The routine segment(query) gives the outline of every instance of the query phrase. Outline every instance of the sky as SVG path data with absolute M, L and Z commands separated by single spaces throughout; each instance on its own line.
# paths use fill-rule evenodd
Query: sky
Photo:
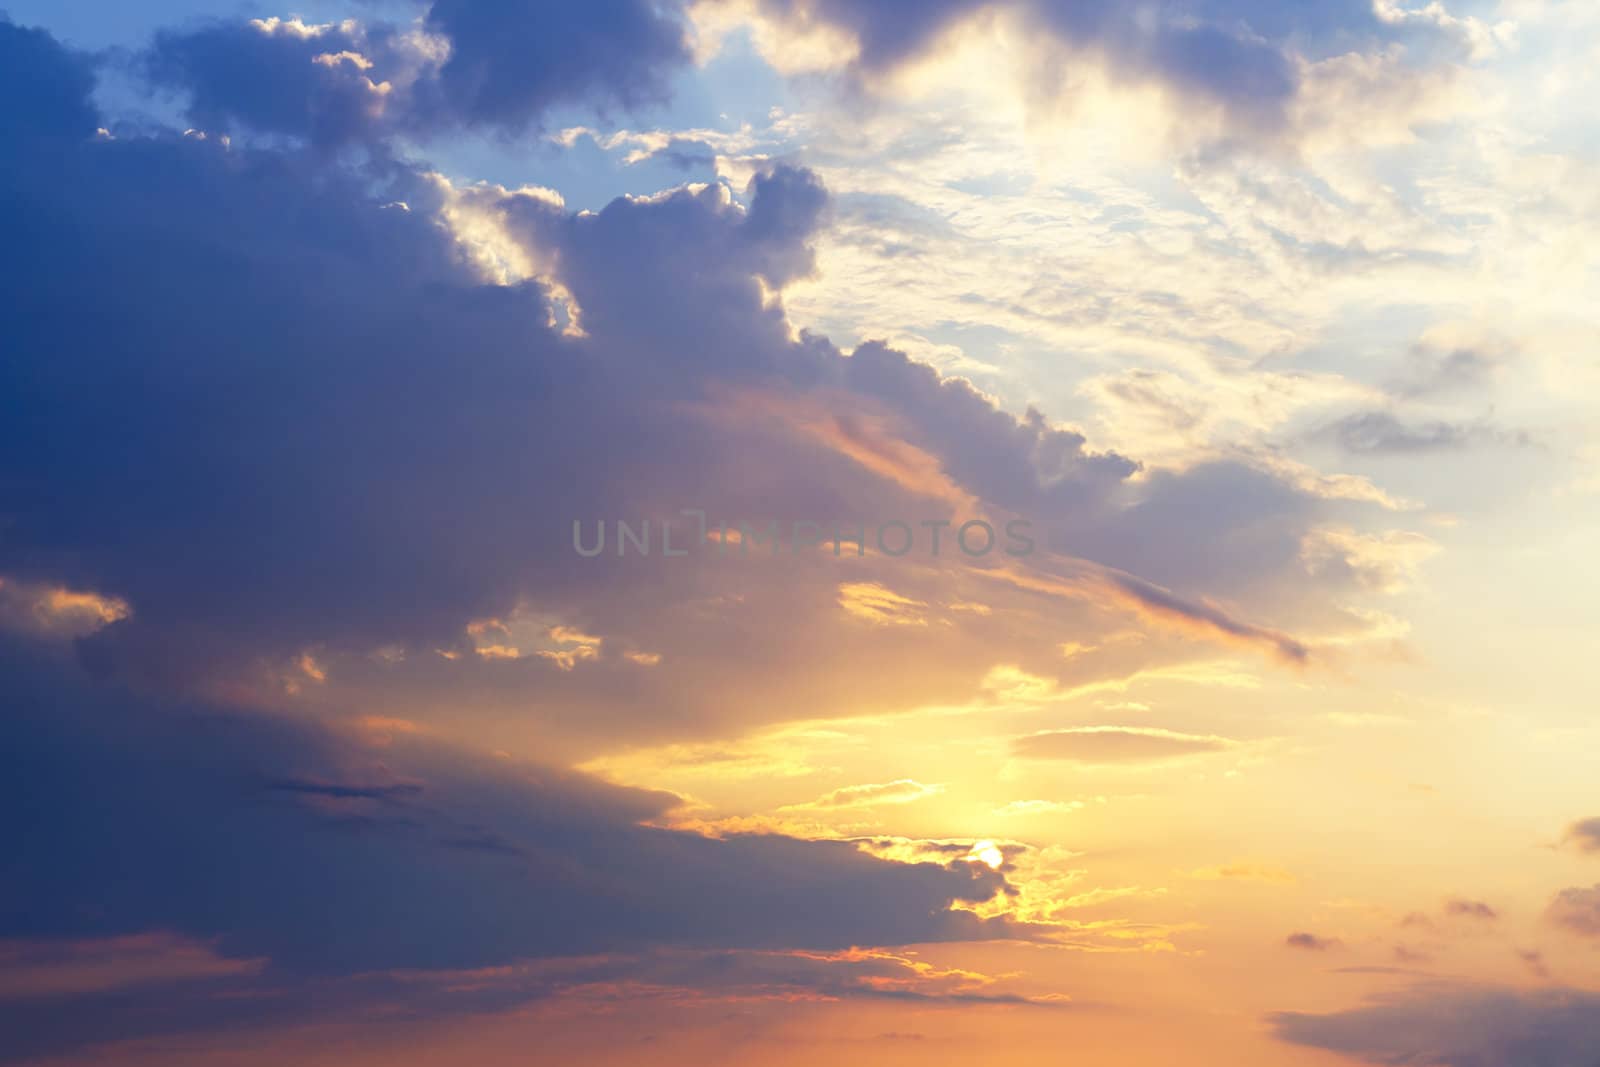
M 947 1065 L 1591 1067 L 1600 1032 L 1600 833 L 1594 657 L 1600 649 L 1600 356 L 1600 9 L 1581 0 L 1161 0 L 310 0 L 0 1 L 0 1065 Z

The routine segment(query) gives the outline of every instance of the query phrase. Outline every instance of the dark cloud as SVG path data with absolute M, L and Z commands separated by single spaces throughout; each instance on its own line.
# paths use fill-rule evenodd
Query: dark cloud
M 321 146 L 378 140 L 394 134 L 427 135 L 447 129 L 481 127 L 512 133 L 537 125 L 550 109 L 561 106 L 635 109 L 666 99 L 670 74 L 689 60 L 681 18 L 646 0 L 609 0 L 556 4 L 438 0 L 427 12 L 420 32 L 380 21 L 308 24 L 295 20 L 214 20 L 158 33 L 143 57 L 143 68 L 155 83 L 187 93 L 191 121 L 214 131 L 238 129 L 303 138 Z
M 94 80 L 92 64 L 87 58 L 68 51 L 43 30 L 15 26 L 0 15 L 0 142 L 16 144 L 37 138 L 56 139 L 87 135 L 95 129 L 98 119 L 88 99 Z
M 354 169 L 329 156 L 164 134 L 94 139 L 81 66 L 60 48 L 39 94 L 78 98 L 44 149 L 3 144 L 0 210 L 11 244 L 3 281 L 30 299 L 0 305 L 0 323 L 19 356 L 0 365 L 0 478 L 7 484 L 0 575 L 119 597 L 132 613 L 78 642 L 84 661 L 102 674 L 150 687 L 270 703 L 298 685 L 298 700 L 336 717 L 378 699 L 395 715 L 466 722 L 485 743 L 576 759 L 628 730 L 638 743 L 811 714 L 824 707 L 898 708 L 970 691 L 997 661 L 1064 678 L 1060 628 L 1087 629 L 1098 612 L 1132 613 L 1157 627 L 1305 661 L 1307 644 L 1215 605 L 1317 621 L 1339 576 L 1307 582 L 1299 550 L 1306 531 L 1327 517 L 1323 503 L 1276 475 L 1226 461 L 1132 481 L 1139 465 L 1032 411 L 1018 419 L 972 386 L 877 342 L 845 354 L 820 336 L 794 337 L 772 290 L 815 269 L 809 239 L 829 218 L 829 196 L 811 172 L 779 165 L 759 173 L 737 199 L 724 185 L 693 186 L 575 214 L 536 194 L 456 187 L 391 159 Z M 572 521 L 673 516 L 688 506 L 728 519 L 947 519 L 968 508 L 1037 522 L 1042 573 L 1029 584 L 991 564 L 952 574 L 863 560 L 861 574 L 925 604 L 947 599 L 953 581 L 967 600 L 1049 613 L 1024 633 L 1008 613 L 970 614 L 936 630 L 864 629 L 840 610 L 832 558 L 769 560 L 573 561 Z M 465 627 L 523 611 L 543 636 L 556 622 L 598 636 L 581 663 L 522 649 L 515 659 L 480 660 Z M 307 48 L 382 49 L 372 31 L 310 45 L 280 22 L 268 35 L 304 65 L 347 77 L 365 69 L 346 56 L 324 68 Z M 502 281 L 485 268 L 522 257 L 542 280 Z M 315 119 L 290 93 L 281 103 L 283 133 Z M 1176 637 L 1126 656 L 1189 655 Z M 312 684 L 295 664 L 308 651 L 322 664 Z M 644 669 L 625 650 L 658 656 Z
M 949 909 L 952 903 L 982 901 L 1008 889 L 1003 875 L 968 862 L 899 864 L 871 857 L 848 843 L 756 835 L 717 840 L 639 825 L 678 803 L 672 795 L 614 787 L 575 773 L 468 754 L 422 736 L 382 737 L 257 714 L 220 714 L 203 707 L 156 702 L 84 682 L 69 661 L 8 645 L 0 653 L 7 710 L 0 722 L 0 826 L 8 846 L 0 862 L 0 939 L 110 938 L 158 929 L 206 943 L 229 959 L 266 959 L 275 980 L 356 975 L 373 971 L 475 969 L 527 959 L 635 952 L 652 947 L 832 951 L 854 946 L 1027 935 L 1017 927 Z M 495 844 L 463 850 L 462 840 Z
M 1285 940 L 1285 945 L 1290 948 L 1318 952 L 1326 952 L 1342 947 L 1342 942 L 1336 938 L 1327 938 L 1303 931 L 1290 934 Z
M 554 104 L 595 103 L 634 107 L 665 99 L 669 74 L 690 59 L 683 25 L 671 11 L 674 5 L 642 0 L 586 0 L 580 3 L 528 3 L 516 0 L 435 0 L 426 17 L 426 27 L 450 40 L 451 52 L 438 74 L 437 91 L 451 113 L 475 121 L 514 127 L 529 123 Z
M 1062 1010 L 1082 1006 L 1057 999 L 1039 999 L 995 989 L 989 979 L 969 971 L 942 971 L 893 952 L 853 950 L 836 953 L 665 948 L 642 952 L 518 962 L 489 969 L 380 972 L 310 979 L 256 971 L 249 961 L 212 961 L 209 975 L 190 963 L 196 973 L 66 995 L 38 989 L 24 999 L 0 1000 L 0 1026 L 8 1035 L 0 1063 L 35 1061 L 38 1057 L 76 1052 L 104 1043 L 182 1035 L 186 1046 L 233 1034 L 258 1040 L 273 1028 L 323 1023 L 382 1025 L 402 1017 L 410 1021 L 452 1019 L 507 1012 L 559 994 L 622 999 L 635 1011 L 654 998 L 670 1002 L 674 1008 L 732 998 L 745 1007 L 764 1001 L 787 1007 L 796 999 L 887 1000 L 928 1004 L 990 1004 Z M 27 955 L 100 965 L 119 957 L 118 946 L 100 943 L 28 945 Z
M 144 70 L 154 84 L 188 91 L 187 115 L 197 127 L 217 132 L 247 128 L 255 131 L 303 138 L 327 147 L 370 137 L 393 126 L 397 92 L 394 81 L 400 54 L 392 32 L 381 28 L 369 34 L 353 25 L 302 30 L 299 23 L 215 21 L 179 30 L 160 30 L 144 57 Z
M 553 108 L 639 109 L 668 100 L 673 75 L 691 61 L 682 4 L 627 0 L 532 4 L 513 0 L 433 0 L 417 29 L 378 21 L 313 27 L 273 20 L 209 24 L 160 35 L 148 54 L 148 69 L 160 82 L 190 93 L 193 119 L 219 129 L 235 126 L 301 137 L 326 145 L 467 127 L 515 133 L 539 124 Z M 1048 62 L 1063 69 L 1085 51 L 1100 54 L 1117 78 L 1166 86 L 1180 97 L 1222 108 L 1239 132 L 1268 135 L 1286 125 L 1289 106 L 1301 89 L 1295 53 L 1312 49 L 1313 58 L 1404 41 L 1424 60 L 1452 35 L 1430 19 L 1385 21 L 1365 2 L 1279 6 L 1259 0 L 1209 0 L 1136 9 L 1118 3 L 1069 0 L 816 0 L 763 0 L 766 13 L 785 19 L 829 24 L 857 42 L 856 74 L 876 76 L 923 55 L 964 19 L 995 11 L 1017 12 L 1037 38 L 1061 45 Z M 706 158 L 701 145 L 665 151 L 678 165 L 698 165 Z M 1062 76 L 1060 68 L 1042 72 L 1046 84 Z
M 1551 1067 L 1586 1067 L 1594 1061 L 1594 1034 L 1600 1031 L 1600 994 L 1572 989 L 1526 991 L 1429 983 L 1358 1008 L 1328 1014 L 1278 1013 L 1269 1020 L 1281 1040 L 1386 1065 L 1428 1064 L 1443 1067 L 1504 1067 L 1511 1064 Z
M 1157 729 L 1100 726 L 1048 731 L 1017 738 L 1012 741 L 1012 752 L 1021 758 L 1067 760 L 1090 763 L 1145 762 L 1222 751 L 1234 746 L 1235 742 L 1224 738 L 1183 734 Z

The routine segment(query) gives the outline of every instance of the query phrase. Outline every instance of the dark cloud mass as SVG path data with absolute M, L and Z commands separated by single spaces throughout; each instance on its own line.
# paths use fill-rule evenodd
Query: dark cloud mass
M 754 833 L 715 838 L 664 828 L 683 800 L 566 770 L 584 757 L 775 723 L 958 704 L 998 665 L 1063 683 L 1093 669 L 1118 678 L 1212 642 L 1308 663 L 1316 648 L 1278 628 L 1338 619 L 1350 569 L 1306 573 L 1302 545 L 1336 506 L 1287 476 L 1226 459 L 1155 473 L 1033 410 L 1015 417 L 977 389 L 877 341 L 847 351 L 788 322 L 781 289 L 817 270 L 812 243 L 835 209 L 816 173 L 775 162 L 738 189 L 712 181 L 573 213 L 541 190 L 452 183 L 408 154 L 444 133 L 524 135 L 564 108 L 641 109 L 663 99 L 689 53 L 681 4 L 626 0 L 561 4 L 436 0 L 412 24 L 200 21 L 155 35 L 129 70 L 181 98 L 192 130 L 108 127 L 91 104 L 96 61 L 0 17 L 0 942 L 0 960 L 58 985 L 0 1001 L 0 1062 L 50 1056 L 107 1041 L 378 1014 L 390 1019 L 498 1009 L 583 983 L 658 982 L 697 990 L 1012 1002 L 982 975 L 871 951 L 893 945 L 1036 936 L 1036 927 L 969 908 L 1013 893 L 1015 841 L 995 871 L 946 838 L 907 864 L 878 858 L 851 842 Z M 1375 33 L 1353 3 L 1272 6 L 1235 0 L 1154 8 L 1038 2 L 1025 5 L 1027 24 L 1104 53 L 1122 76 L 1168 84 L 1266 126 L 1296 90 L 1292 53 L 1305 32 Z M 1027 518 L 1038 525 L 1039 559 L 836 559 L 832 554 L 575 559 L 572 522 L 660 519 L 691 506 L 726 520 Z M 976 2 L 821 3 L 813 13 L 855 33 L 869 74 L 923 53 Z M 1012 740 L 1019 758 L 1136 764 L 1233 750 L 1240 741 L 1147 727 L 1050 730 Z M 1471 1020 L 1506 1063 L 1556 1063 L 1591 1002 L 1494 995 Z M 1404 1039 L 1462 1067 L 1444 1026 L 1390 1032 L 1394 1004 L 1342 1016 L 1277 1018 L 1286 1039 L 1382 1056 Z M 1110 631 L 1132 635 L 1093 668 L 1063 656 L 1063 631 Z M 817 810 L 933 791 L 888 777 L 824 795 Z M 1595 890 L 1567 890 L 1551 918 L 1592 935 Z M 157 976 L 122 983 L 101 954 Z M 698 160 L 708 146 L 675 141 L 663 153 Z M 1426 1001 L 1424 1024 L 1464 1004 Z
M 192 119 L 213 128 L 245 127 L 331 145 L 401 133 L 426 136 L 445 130 L 472 126 L 514 134 L 539 125 L 550 110 L 566 106 L 635 111 L 668 100 L 673 75 L 690 62 L 687 18 L 679 4 L 644 0 L 605 0 L 564 4 L 495 0 L 434 0 L 418 27 L 354 22 L 316 26 L 276 19 L 204 24 L 159 34 L 145 59 L 155 81 L 189 93 Z M 1053 0 L 762 0 L 761 9 L 789 25 L 825 23 L 857 42 L 856 73 L 878 75 L 924 55 L 961 21 L 1000 12 L 1016 14 L 1041 39 L 1058 43 L 1041 77 L 1050 84 L 1085 51 L 1103 56 L 1116 78 L 1167 86 L 1177 95 L 1219 106 L 1240 133 L 1269 134 L 1282 126 L 1301 84 L 1294 54 L 1322 55 L 1403 41 L 1425 54 L 1441 35 L 1424 24 L 1386 22 L 1364 1 L 1288 6 L 1257 0 L 1205 0 L 1148 7 Z
M 438 90 L 452 112 L 478 121 L 510 125 L 525 124 L 553 104 L 585 101 L 635 106 L 665 98 L 667 73 L 689 60 L 684 27 L 669 12 L 674 5 L 642 0 L 586 0 L 582 3 L 531 3 L 519 0 L 434 0 L 425 25 L 449 39 L 452 53 L 439 71 Z
M 87 58 L 70 53 L 43 30 L 16 26 L 0 16 L 0 138 L 9 146 L 37 139 L 49 140 L 82 136 L 94 130 L 98 119 L 88 99 L 94 84 L 93 67 Z
M 5 146 L 6 284 L 31 298 L 4 304 L 0 324 L 25 355 L 0 367 L 0 475 L 10 487 L 0 573 L 122 597 L 133 614 L 80 643 L 94 669 L 168 685 L 280 663 L 311 647 L 333 657 L 395 645 L 424 652 L 459 645 L 465 624 L 531 603 L 543 613 L 646 648 L 673 629 L 661 612 L 729 584 L 756 611 L 755 592 L 730 569 L 677 568 L 644 603 L 620 560 L 570 567 L 572 519 L 662 514 L 697 505 L 724 516 L 833 517 L 953 513 L 957 494 L 1051 526 L 1051 547 L 1131 569 L 1160 567 L 1161 586 L 1125 575 L 1102 585 L 1158 618 L 1304 658 L 1299 644 L 1183 596 L 1212 570 L 1237 593 L 1253 576 L 1300 571 L 1296 544 L 1314 513 L 1308 498 L 1271 477 L 1216 465 L 1152 479 L 1143 504 L 1126 492 L 1136 465 L 1033 413 L 1017 420 L 970 386 L 876 343 L 846 355 L 819 337 L 794 338 L 770 291 L 814 269 L 808 238 L 826 219 L 828 195 L 809 171 L 777 166 L 751 181 L 743 208 L 718 185 L 614 202 L 598 213 L 571 214 L 538 197 L 483 188 L 452 192 L 424 172 L 390 162 L 350 171 L 313 154 L 245 148 L 192 137 L 93 138 L 91 110 L 60 108 L 61 127 Z M 500 227 L 571 294 L 584 332 L 565 332 L 543 283 L 490 284 L 441 220 L 446 204 Z M 1252 526 L 1272 546 L 1206 538 L 1230 563 L 1165 551 L 1140 528 L 1162 511 L 1235 516 L 1241 508 L 1282 510 L 1283 519 Z M 661 671 L 651 729 L 716 710 L 714 695 L 685 706 L 683 680 L 726 647 L 702 631 Z M 874 655 L 872 643 L 816 651 L 748 623 L 732 634 L 763 694 L 779 662 Z M 962 673 L 973 683 L 1011 637 L 995 628 L 934 671 L 894 683 L 905 701 Z M 58 48 L 47 99 L 85 90 L 80 66 Z M 543 659 L 518 669 L 527 686 L 575 684 Z M 613 679 L 612 707 L 645 699 L 636 671 Z M 784 696 L 816 706 L 834 672 L 805 671 L 812 681 Z M 809 579 L 817 612 L 838 610 L 821 572 Z M 1233 484 L 1249 488 L 1227 512 L 1213 498 Z M 284 129 L 309 115 L 286 97 Z M 726 709 L 772 704 L 754 691 Z
M 1600 1031 L 1600 994 L 1570 989 L 1526 991 L 1429 983 L 1359 1008 L 1328 1014 L 1279 1013 L 1270 1019 L 1278 1037 L 1295 1044 L 1326 1050 L 1381 1065 L 1435 1065 L 1439 1067 L 1590 1067 L 1595 1061 L 1595 1034 Z
M 383 22 L 314 24 L 282 19 L 212 21 L 159 32 L 141 59 L 152 82 L 187 94 L 189 116 L 197 125 L 217 131 L 239 128 L 300 138 L 325 147 L 377 139 L 396 133 L 424 136 L 456 128 L 487 128 L 513 135 L 540 124 L 548 110 L 565 105 L 635 110 L 667 99 L 670 75 L 690 59 L 680 16 L 646 0 L 601 0 L 564 4 L 436 0 L 418 29 Z
M 718 840 L 637 825 L 678 803 L 671 795 L 615 787 L 569 772 L 470 755 L 424 737 L 340 732 L 275 716 L 219 714 L 204 707 L 157 702 L 87 683 L 61 658 L 9 644 L 0 649 L 0 679 L 7 705 L 0 723 L 0 828 L 8 847 L 0 861 L 0 938 L 99 939 L 160 929 L 204 941 L 229 958 L 270 960 L 269 980 L 347 976 L 376 971 L 485 968 L 533 958 L 636 952 L 654 947 L 839 950 L 858 945 L 1025 935 L 1004 923 L 949 910 L 951 903 L 981 901 L 1007 889 L 1003 876 L 978 863 L 900 864 L 872 858 L 850 844 L 754 835 Z
M 369 35 L 339 26 L 304 32 L 287 23 L 217 22 L 186 29 L 159 31 L 144 60 L 145 71 L 153 83 L 189 92 L 188 115 L 198 128 L 221 132 L 243 125 L 256 131 L 304 138 L 320 145 L 333 145 L 364 138 L 383 125 L 394 87 L 384 79 L 396 57 L 387 32 Z M 374 59 L 383 63 L 383 69 L 374 69 Z

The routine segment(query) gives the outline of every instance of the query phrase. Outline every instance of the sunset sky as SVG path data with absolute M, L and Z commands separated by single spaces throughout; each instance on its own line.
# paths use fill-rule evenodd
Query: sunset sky
M 220 1067 L 580 1064 L 679 1067 L 1349 1067 L 1594 1067 L 1600 1035 L 1600 113 L 1600 6 L 1589 0 L 379 0 L 0 0 L 0 1064 Z

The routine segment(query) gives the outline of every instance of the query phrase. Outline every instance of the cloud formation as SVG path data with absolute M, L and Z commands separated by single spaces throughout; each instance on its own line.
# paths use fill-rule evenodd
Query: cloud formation
M 887 588 L 910 604 L 941 605 L 936 573 L 879 556 L 842 578 L 830 556 L 687 560 L 641 592 L 638 567 L 624 559 L 574 560 L 573 519 L 666 519 L 694 506 L 714 517 L 859 521 L 1028 517 L 1041 534 L 1038 576 L 975 566 L 965 600 L 1031 611 L 1041 594 L 1060 597 L 1059 624 L 1085 627 L 1086 613 L 1130 614 L 1181 637 L 1240 644 L 1299 664 L 1309 657 L 1305 641 L 1240 615 L 1286 609 L 1325 624 L 1342 577 L 1307 584 L 1296 548 L 1321 505 L 1275 475 L 1228 462 L 1132 481 L 1139 464 L 1032 410 L 1017 418 L 974 387 L 878 342 L 844 352 L 817 335 L 794 336 L 776 293 L 815 269 L 811 239 L 828 218 L 829 194 L 813 173 L 790 165 L 762 168 L 743 190 L 693 185 L 576 214 L 536 188 L 458 187 L 421 167 L 380 156 L 352 168 L 324 155 L 173 135 L 93 137 L 94 113 L 81 99 L 54 130 L 7 144 L 5 219 L 33 299 L 4 308 L 4 326 L 28 354 L 0 368 L 0 474 L 13 486 L 0 574 L 114 597 L 130 611 L 78 645 L 93 670 L 148 686 L 268 703 L 288 690 L 338 716 L 342 696 L 380 693 L 406 715 L 464 706 L 526 716 L 531 697 L 559 753 L 576 755 L 621 725 L 662 736 L 755 715 L 775 720 L 832 704 L 909 706 L 976 684 L 1002 658 L 1061 675 L 1060 632 L 1022 630 L 1013 612 L 952 613 L 937 626 L 881 626 L 862 636 L 831 590 Z M 248 104 L 286 108 L 279 131 L 345 121 L 343 80 L 378 76 L 345 54 L 373 44 L 349 28 L 277 23 L 157 40 L 175 64 L 231 75 L 239 40 L 322 72 L 304 99 L 268 93 Z M 580 655 L 548 643 L 503 656 L 467 629 L 520 614 L 546 633 L 561 625 L 596 637 Z M 50 60 L 55 95 L 86 92 L 82 62 L 44 37 L 16 37 Z M 801 641 L 761 618 L 808 622 Z M 93 317 L 78 314 L 87 293 L 110 294 Z M 686 682 L 716 676 L 712 692 Z M 246 107 L 223 93 L 214 107 Z
M 212 978 L 252 980 L 268 961 L 272 983 L 308 983 L 375 972 L 494 968 L 522 960 L 679 948 L 835 952 L 857 946 L 1029 935 L 1018 926 L 951 908 L 1010 891 L 1003 873 L 964 861 L 899 863 L 870 856 L 849 843 L 757 835 L 713 839 L 640 825 L 679 803 L 675 796 L 607 785 L 576 773 L 468 754 L 422 735 L 324 727 L 261 714 L 230 714 L 142 699 L 87 684 L 60 657 L 9 644 L 0 649 L 0 670 L 10 705 L 0 725 L 0 818 L 7 841 L 0 937 L 104 942 L 116 951 L 82 950 L 103 976 L 75 978 L 69 957 L 56 964 L 58 976 L 34 987 L 39 996 L 117 996 L 120 986 Z M 152 930 L 183 941 L 134 954 Z M 26 965 L 39 970 L 47 961 L 35 952 Z
M 1143 763 L 1223 751 L 1235 746 L 1236 742 L 1221 737 L 1186 734 L 1157 728 L 1092 726 L 1042 732 L 1013 739 L 1012 752 L 1021 758 L 1063 760 L 1087 763 Z
M 1572 887 L 1561 890 L 1550 903 L 1546 911 L 1546 919 L 1570 932 L 1585 938 L 1600 938 L 1600 884 L 1589 887 Z
M 196 124 L 217 132 L 241 130 L 299 138 L 325 148 L 361 141 L 373 146 L 387 135 L 430 136 L 463 128 L 485 128 L 513 135 L 538 125 L 549 110 L 564 104 L 635 110 L 667 99 L 669 75 L 690 60 L 680 16 L 645 0 L 599 0 L 593 3 L 529 4 L 435 0 L 417 27 L 354 20 L 317 24 L 291 19 L 214 20 L 159 32 L 141 58 L 144 71 L 155 84 L 186 94 L 188 115 Z
M 888 0 L 757 0 L 753 7 L 778 28 L 771 38 L 816 41 L 816 46 L 793 58 L 773 54 L 773 62 L 803 70 L 844 68 L 863 80 L 878 80 L 934 53 L 964 30 L 1001 18 L 1022 32 L 1036 51 L 1029 76 L 1034 95 L 1050 96 L 1074 84 L 1073 67 L 1089 62 L 1103 64 L 1112 83 L 1157 87 L 1188 109 L 1221 111 L 1235 136 L 1268 138 L 1283 133 L 1316 109 L 1303 98 L 1324 89 L 1328 74 L 1314 65 L 1345 53 L 1358 59 L 1410 49 L 1421 69 L 1440 59 L 1464 59 L 1495 47 L 1497 30 L 1473 18 L 1457 19 L 1439 7 L 1415 13 L 1387 3 L 1350 0 L 1314 5 L 1282 5 L 1260 0 L 1194 0 L 1152 8 L 1135 8 L 1105 0 L 945 0 L 908 6 Z M 705 4 L 707 9 L 738 9 L 742 6 L 729 1 Z
M 1600 995 L 1575 989 L 1527 991 L 1434 983 L 1422 985 L 1354 1009 L 1328 1014 L 1278 1013 L 1269 1019 L 1279 1039 L 1384 1065 L 1436 1064 L 1442 1067 L 1501 1067 L 1508 1064 L 1546 1064 L 1552 1067 L 1578 1067 L 1593 1058 L 1593 1035 L 1600 1026 Z
M 1308 932 L 1301 931 L 1289 934 L 1284 943 L 1289 948 L 1315 952 L 1326 952 L 1341 948 L 1343 943 L 1340 939 L 1324 937 Z
M 1593 853 L 1600 852 L 1600 816 L 1577 821 L 1567 828 L 1562 842 L 1584 853 Z

